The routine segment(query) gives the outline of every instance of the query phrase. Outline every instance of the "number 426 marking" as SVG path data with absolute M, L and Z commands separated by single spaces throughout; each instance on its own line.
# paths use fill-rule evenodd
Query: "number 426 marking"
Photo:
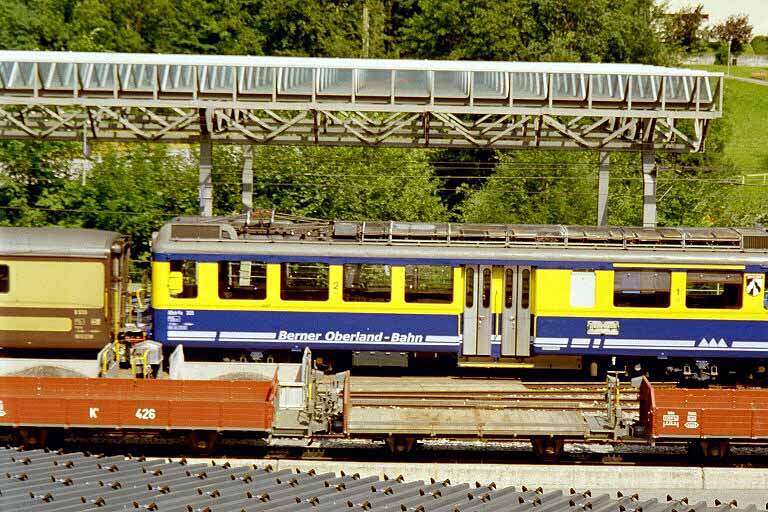
M 156 419 L 156 410 L 153 408 L 138 408 L 135 413 L 135 417 L 141 420 L 152 420 Z

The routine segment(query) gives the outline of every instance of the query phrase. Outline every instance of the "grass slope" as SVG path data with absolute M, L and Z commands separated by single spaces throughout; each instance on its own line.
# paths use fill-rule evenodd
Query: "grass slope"
M 724 118 L 731 126 L 731 134 L 724 150 L 725 156 L 732 161 L 740 174 L 768 173 L 768 81 L 763 85 L 745 82 L 725 77 Z M 730 75 L 739 77 L 750 78 L 753 73 L 768 73 L 768 68 L 737 66 L 730 66 Z M 688 67 L 726 73 L 726 66 L 718 65 L 696 65 Z

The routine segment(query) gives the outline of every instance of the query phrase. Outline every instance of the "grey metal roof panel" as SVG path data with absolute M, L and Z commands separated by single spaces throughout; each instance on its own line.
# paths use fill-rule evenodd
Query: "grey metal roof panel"
M 314 510 L 318 512 L 338 510 L 420 510 L 424 512 L 488 512 L 498 510 L 517 512 L 664 512 L 746 512 L 755 508 L 739 509 L 731 505 L 710 507 L 703 503 L 689 504 L 683 501 L 640 500 L 637 495 L 612 497 L 607 494 L 545 492 L 541 489 L 497 488 L 495 484 L 482 485 L 454 484 L 448 481 L 406 482 L 401 479 L 388 480 L 344 474 L 289 471 L 272 472 L 270 467 L 187 465 L 184 461 L 170 462 L 120 457 L 102 457 L 0 448 L 0 467 L 16 470 L 0 472 L 0 510 L 24 510 L 30 512 L 149 510 L 160 512 L 181 510 L 218 512 Z M 70 480 L 56 479 L 56 471 L 63 465 L 75 471 Z M 31 473 L 40 477 L 31 480 L 27 475 Z
M 254 256 L 254 261 L 258 261 L 258 256 L 271 257 L 317 257 L 320 262 L 326 258 L 393 260 L 431 260 L 508 261 L 639 263 L 680 265 L 693 264 L 734 265 L 768 265 L 768 258 L 765 252 L 716 252 L 699 249 L 683 251 L 670 248 L 662 250 L 625 250 L 614 248 L 558 248 L 529 246 L 503 247 L 412 245 L 363 245 L 351 243 L 332 244 L 318 242 L 273 244 L 267 243 L 251 243 L 235 241 L 216 242 L 162 242 L 154 245 L 154 253 L 181 254 L 205 254 Z
M 162 227 L 153 240 L 154 253 L 286 256 L 296 256 L 325 258 L 422 259 L 493 261 L 606 261 L 619 263 L 710 264 L 765 264 L 768 251 L 768 231 L 760 228 L 657 228 L 575 226 L 374 222 L 324 221 L 297 218 L 292 221 L 287 217 L 276 218 L 274 213 L 269 220 L 258 219 L 255 224 L 244 225 L 242 219 L 186 217 L 176 219 Z
M 109 254 L 113 243 L 122 236 L 116 232 L 85 229 L 0 227 L 0 256 L 29 256 L 105 258 Z

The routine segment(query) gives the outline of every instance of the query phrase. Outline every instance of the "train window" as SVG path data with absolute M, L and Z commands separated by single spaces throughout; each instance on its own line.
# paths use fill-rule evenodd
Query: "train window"
M 266 264 L 261 262 L 241 261 L 223 261 L 219 263 L 219 281 L 218 294 L 221 299 L 239 299 L 262 300 L 266 298 L 267 293 Z
M 281 284 L 280 295 L 282 300 L 309 301 L 326 301 L 329 297 L 329 264 L 306 262 L 281 263 Z
M 391 298 L 391 268 L 389 265 L 377 264 L 343 264 L 344 283 L 343 292 L 343 300 L 350 302 L 390 302 Z
M 515 297 L 514 296 L 514 286 L 515 274 L 513 270 L 509 268 L 505 270 L 504 285 L 504 309 L 510 309 L 514 304 Z
M 171 272 L 181 272 L 183 279 L 183 287 L 181 293 L 171 293 L 171 297 L 178 298 L 196 298 L 198 293 L 198 266 L 196 261 L 188 260 L 174 260 L 170 262 L 170 268 Z
M 528 309 L 530 300 L 530 270 L 525 269 L 522 271 L 521 280 L 520 305 L 521 309 Z
M 482 277 L 482 308 L 489 308 L 491 299 L 491 270 L 487 268 L 483 270 Z
M 453 268 L 445 265 L 407 265 L 405 268 L 405 301 L 409 303 L 438 303 L 447 304 L 452 302 L 453 294 Z
M 668 271 L 645 269 L 646 270 L 614 271 L 614 305 L 618 307 L 668 307 L 670 303 L 670 291 L 671 273 Z
M 768 292 L 764 288 L 766 283 L 768 283 L 768 273 L 766 273 L 763 277 L 763 283 L 761 283 L 761 288 L 763 288 L 764 298 L 764 308 L 768 310 Z
M 688 271 L 686 278 L 686 307 L 694 309 L 702 308 L 721 309 L 740 309 L 742 304 L 742 290 L 743 274 L 735 272 L 714 271 L 710 272 Z
M 0 293 L 8 293 L 10 288 L 10 284 L 9 265 L 0 265 Z
M 475 279 L 474 272 L 475 274 L 474 268 L 466 268 L 465 274 L 466 290 L 465 304 L 468 309 L 474 307 L 474 288 L 475 284 L 474 279 Z
M 574 271 L 571 273 L 570 304 L 573 307 L 593 307 L 595 304 L 596 288 L 596 280 L 594 271 Z

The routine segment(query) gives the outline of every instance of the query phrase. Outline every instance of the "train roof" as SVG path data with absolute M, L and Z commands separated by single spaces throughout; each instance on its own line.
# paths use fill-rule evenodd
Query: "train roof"
M 513 260 L 518 259 L 580 261 L 610 260 L 617 262 L 744 264 L 768 265 L 768 230 L 761 228 L 657 228 L 532 225 L 341 221 L 330 221 L 277 215 L 270 210 L 255 212 L 251 217 L 179 217 L 164 226 L 154 239 L 153 250 L 157 253 L 197 254 L 250 254 L 354 258 L 476 260 Z
M 124 236 L 116 232 L 86 229 L 0 227 L 0 256 L 34 256 L 57 257 L 105 258 L 112 250 L 113 245 L 117 242 L 125 240 Z

